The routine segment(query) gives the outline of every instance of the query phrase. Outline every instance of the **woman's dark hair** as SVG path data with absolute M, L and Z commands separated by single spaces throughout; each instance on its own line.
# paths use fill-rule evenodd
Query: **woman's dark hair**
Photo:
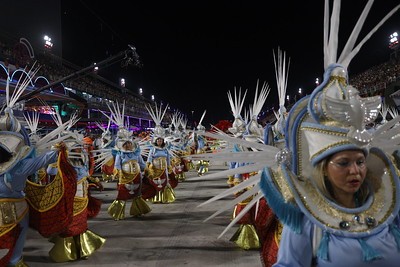
M 163 141 L 160 147 L 164 147 L 166 145 L 165 142 L 164 138 L 160 137 L 156 138 L 153 144 L 154 146 L 158 146 L 157 142 L 159 138 L 160 140 L 161 139 Z
M 12 157 L 12 153 L 10 153 L 2 147 L 0 145 L 0 163 L 8 162 Z

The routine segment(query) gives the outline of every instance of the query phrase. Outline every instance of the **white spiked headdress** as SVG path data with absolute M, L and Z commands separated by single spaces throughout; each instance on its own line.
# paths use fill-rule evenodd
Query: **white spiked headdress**
M 163 112 L 162 108 L 162 104 L 161 103 L 159 108 L 156 103 L 155 106 L 155 111 L 150 105 L 146 105 L 146 109 L 148 110 L 149 114 L 152 118 L 155 123 L 155 125 L 153 133 L 153 141 L 160 137 L 164 139 L 165 139 L 166 132 L 164 128 L 162 127 L 161 123 L 163 119 L 167 109 L 168 109 L 168 105 L 167 104 Z
M 263 155 L 260 143 L 259 152 L 240 152 L 232 153 L 231 159 L 247 158 L 242 162 L 256 162 L 234 170 L 226 170 L 222 174 L 241 173 L 263 170 L 261 174 L 256 175 L 236 186 L 210 199 L 206 204 L 230 195 L 234 192 L 252 187 L 233 202 L 216 212 L 209 219 L 243 200 L 254 195 L 254 197 L 234 220 L 232 220 L 227 229 L 239 221 L 257 202 L 263 196 L 268 199 L 268 203 L 282 223 L 291 227 L 293 231 L 300 233 L 304 215 L 325 232 L 348 237 L 362 238 L 375 234 L 391 223 L 399 212 L 400 206 L 398 195 L 400 191 L 398 171 L 394 166 L 390 156 L 394 150 L 399 149 L 400 137 L 394 134 L 399 131 L 394 127 L 400 120 L 397 116 L 371 133 L 366 132 L 365 125 L 375 119 L 380 109 L 380 98 L 362 98 L 357 90 L 347 83 L 347 66 L 363 44 L 384 21 L 400 8 L 399 4 L 353 49 L 359 32 L 373 1 L 368 2 L 356 26 L 339 59 L 336 60 L 338 40 L 338 33 L 340 10 L 340 0 L 334 0 L 332 18 L 329 18 L 329 1 L 325 0 L 325 16 L 324 53 L 325 71 L 323 83 L 315 89 L 311 95 L 302 98 L 291 108 L 287 120 L 285 134 L 286 148 L 277 152 L 272 146 Z M 358 209 L 356 214 L 331 203 L 316 187 L 312 177 L 312 169 L 315 164 L 332 153 L 353 148 L 369 150 L 367 158 L 368 170 L 373 177 L 377 177 L 380 187 L 372 194 L 374 198 Z M 355 215 L 372 219 L 379 224 L 373 224 L 364 222 L 352 224 L 350 228 L 344 230 L 341 223 L 354 220 Z M 277 167 L 271 162 L 258 164 L 255 158 L 261 156 L 265 159 L 271 156 L 270 151 L 275 151 Z M 197 155 L 190 157 L 194 159 L 207 156 L 213 159 L 225 159 L 221 152 L 209 155 Z M 240 143 L 236 138 L 224 138 L 233 143 Z M 222 173 L 215 173 L 207 177 L 221 177 Z M 331 31 L 328 39 L 329 20 L 331 24 Z M 258 194 L 259 190 L 264 194 Z
M 254 102 L 252 106 L 250 106 L 249 113 L 250 120 L 247 124 L 246 129 L 246 133 L 244 134 L 244 138 L 249 141 L 256 142 L 262 142 L 264 133 L 263 127 L 258 123 L 258 116 L 265 102 L 270 91 L 269 85 L 265 81 L 261 89 L 260 94 L 258 94 L 259 81 L 258 80 L 255 93 Z
M 110 124 L 112 122 L 118 126 L 118 130 L 117 135 L 115 141 L 115 145 L 117 149 L 122 151 L 124 150 L 123 145 L 124 143 L 128 141 L 132 142 L 132 144 L 134 144 L 133 139 L 133 132 L 129 131 L 128 126 L 127 127 L 124 123 L 125 117 L 124 118 L 125 105 L 125 101 L 124 101 L 121 108 L 117 101 L 117 103 L 112 102 L 112 107 L 108 104 L 107 104 L 111 114 L 110 116 L 103 112 L 102 112 L 108 119 Z
M 398 182 L 395 182 L 397 175 L 392 167 L 389 158 L 393 151 L 399 148 L 400 138 L 394 138 L 393 127 L 399 120 L 392 120 L 373 132 L 367 130 L 366 125 L 374 121 L 378 116 L 381 106 L 380 96 L 374 97 L 361 97 L 357 89 L 348 84 L 347 67 L 351 60 L 363 44 L 372 34 L 376 28 L 353 50 L 359 32 L 373 1 L 368 2 L 358 22 L 339 59 L 336 62 L 340 8 L 340 0 L 334 0 L 332 16 L 329 20 L 329 1 L 325 0 L 325 21 L 324 50 L 325 72 L 323 82 L 315 89 L 311 95 L 303 98 L 296 103 L 290 111 L 286 128 L 286 140 L 291 157 L 282 166 L 282 177 L 266 172 L 266 177 L 273 177 L 286 183 L 291 189 L 293 200 L 299 209 L 304 214 L 320 227 L 324 227 L 327 232 L 352 237 L 360 237 L 369 235 L 380 230 L 378 224 L 360 224 L 348 229 L 340 226 L 346 212 L 342 207 L 330 205 L 326 197 L 322 195 L 316 186 L 313 177 L 313 168 L 322 160 L 340 151 L 356 149 L 364 151 L 367 157 L 368 170 L 380 179 L 380 188 L 375 188 L 374 197 L 379 198 L 386 194 L 396 194 L 400 190 Z M 387 205 L 393 208 L 380 209 L 373 203 L 360 213 L 367 214 L 382 225 L 391 220 L 389 214 L 396 209 L 398 214 L 398 205 L 388 200 Z M 287 217 L 280 218 L 295 229 L 299 225 Z M 265 182 L 262 186 L 265 197 L 272 193 Z M 331 22 L 329 40 L 328 35 L 329 21 Z M 276 209 L 278 216 L 283 215 Z M 289 203 L 288 198 L 284 200 Z
M 276 77 L 277 86 L 279 102 L 279 110 L 276 114 L 275 110 L 274 113 L 277 119 L 273 127 L 273 131 L 278 140 L 280 140 L 279 145 L 284 145 L 282 141 L 284 137 L 284 131 L 286 124 L 287 111 L 285 106 L 287 81 L 289 71 L 290 61 L 290 57 L 286 63 L 286 53 L 281 51 L 278 47 L 277 55 L 273 54 L 274 58 L 275 71 Z
M 10 89 L 10 80 L 7 78 L 5 104 L 2 110 L 4 113 L 0 118 L 0 146 L 8 152 L 12 154 L 12 158 L 8 161 L 1 164 L 0 172 L 2 173 L 13 167 L 19 160 L 27 155 L 31 150 L 29 146 L 30 142 L 28 135 L 18 119 L 14 115 L 13 109 L 17 107 L 17 102 L 19 98 L 31 82 L 31 78 L 35 75 L 39 68 L 33 68 L 25 75 L 21 75 L 12 93 Z
M 241 114 L 246 94 L 247 94 L 247 89 L 242 97 L 241 93 L 241 89 L 240 88 L 238 93 L 237 95 L 236 88 L 234 88 L 234 99 L 232 99 L 232 95 L 228 90 L 228 98 L 231 108 L 231 110 L 234 116 L 234 121 L 232 125 L 233 126 L 228 129 L 235 137 L 241 137 L 244 133 L 246 130 L 246 123 L 242 117 Z

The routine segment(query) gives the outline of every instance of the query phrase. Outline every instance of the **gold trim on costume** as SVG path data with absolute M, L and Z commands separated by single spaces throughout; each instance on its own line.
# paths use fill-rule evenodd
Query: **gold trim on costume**
M 88 198 L 87 194 L 88 190 L 88 186 L 87 177 L 85 177 L 78 181 L 77 188 L 80 190 L 77 190 L 77 195 L 80 191 L 82 192 L 82 196 L 75 195 L 74 199 L 73 214 L 74 216 L 84 211 L 88 204 L 89 199 Z
M 167 167 L 167 161 L 166 157 L 158 157 L 153 159 L 152 164 L 156 169 L 160 169 L 165 170 Z
M 27 180 L 26 185 L 25 191 L 27 200 L 31 206 L 33 208 L 40 212 L 45 212 L 51 209 L 59 203 L 62 198 L 64 194 L 64 188 L 63 179 L 60 172 L 57 172 L 53 181 L 46 185 L 41 185 Z
M 24 198 L 20 199 L 13 199 L 7 198 L 5 199 L 0 199 L 0 235 L 2 235 L 11 230 L 10 226 L 13 226 L 20 222 L 25 215 L 28 211 L 28 207 L 27 203 Z
M 373 200 L 371 204 L 362 208 L 358 208 L 359 212 L 355 212 L 356 209 L 344 209 L 339 206 L 335 206 L 330 203 L 325 196 L 323 196 L 309 179 L 300 180 L 288 170 L 288 174 L 303 205 L 312 216 L 317 220 L 328 227 L 337 230 L 344 230 L 340 227 L 340 223 L 344 221 L 350 223 L 350 228 L 345 230 L 348 232 L 369 232 L 386 221 L 391 215 L 395 205 L 396 193 L 393 175 L 387 163 L 382 160 L 385 165 L 381 179 L 381 186 L 377 191 L 373 193 Z M 376 224 L 373 226 L 363 223 L 366 218 L 372 218 L 376 220 Z M 379 155 L 374 154 L 375 158 L 371 161 L 378 161 Z M 361 223 L 355 221 L 356 217 L 359 218 Z
M 123 163 L 121 173 L 122 171 L 122 175 L 119 178 L 119 183 L 124 184 L 130 183 L 135 180 L 135 179 L 140 172 L 140 167 L 137 161 L 138 160 L 130 160 L 130 161 Z

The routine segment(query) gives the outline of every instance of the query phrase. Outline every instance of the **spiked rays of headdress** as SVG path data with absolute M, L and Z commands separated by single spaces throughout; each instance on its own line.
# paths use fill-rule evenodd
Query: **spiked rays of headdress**
M 111 122 L 112 122 L 118 126 L 118 128 L 122 128 L 121 129 L 125 127 L 124 122 L 125 100 L 121 108 L 117 101 L 116 103 L 112 102 L 112 106 L 111 106 L 107 103 L 110 113 L 110 115 L 108 115 L 104 112 L 100 110 L 101 113 Z
M 338 60 L 337 59 L 339 32 L 339 28 L 341 0 L 334 0 L 332 14 L 329 24 L 329 4 L 330 0 L 325 0 L 324 29 L 324 68 L 326 69 L 331 64 L 337 63 L 342 65 L 347 68 L 354 57 L 365 43 L 380 27 L 384 22 L 388 19 L 400 8 L 400 4 L 395 7 L 362 39 L 355 48 L 355 45 L 368 14 L 371 9 L 374 0 L 369 0 L 365 7 L 356 24 L 340 56 Z
M 232 169 L 212 174 L 208 174 L 196 179 L 202 179 L 224 177 L 237 173 L 258 172 L 258 175 L 253 176 L 234 187 L 223 192 L 203 203 L 199 206 L 209 204 L 225 197 L 230 196 L 235 192 L 251 188 L 247 191 L 221 208 L 206 220 L 214 217 L 224 211 L 233 209 L 236 204 L 242 200 L 240 197 L 246 198 L 254 196 L 252 201 L 239 213 L 244 214 L 263 196 L 260 192 L 260 187 L 263 186 L 260 182 L 260 170 L 265 170 L 269 167 L 275 170 L 279 163 L 275 160 L 283 159 L 284 154 L 277 154 L 285 150 L 280 151 L 277 147 L 254 143 L 246 144 L 241 140 L 236 138 L 224 136 L 220 136 L 209 133 L 204 134 L 214 138 L 222 138 L 228 142 L 240 144 L 249 147 L 256 147 L 259 151 L 232 153 L 222 153 L 191 155 L 190 158 L 196 160 L 203 159 L 223 161 L 233 161 L 248 162 L 252 163 L 236 169 Z M 333 7 L 334 11 L 331 21 L 331 31 L 329 41 L 327 36 L 329 21 L 329 1 L 325 0 L 325 13 L 324 56 L 325 70 L 330 64 L 339 63 L 346 67 L 362 45 L 383 22 L 398 9 L 400 5 L 393 9 L 355 49 L 353 49 L 357 36 L 373 1 L 369 1 L 344 50 L 338 61 L 336 61 L 336 56 L 338 41 L 338 31 L 339 19 L 340 1 L 335 0 Z M 398 143 L 397 137 L 391 137 L 389 132 L 399 120 L 396 118 L 376 130 L 373 135 L 386 136 L 387 143 L 377 147 L 393 147 L 393 143 Z M 307 98 L 293 108 L 290 112 L 298 110 L 295 114 L 307 109 Z M 237 216 L 230 223 L 219 237 L 221 237 L 231 227 L 237 223 L 241 216 Z M 283 218 L 285 212 L 289 213 L 289 208 L 281 212 L 278 217 L 286 223 L 290 223 L 290 216 Z M 291 142 L 298 141 L 292 135 Z M 385 138 L 374 139 L 374 141 L 379 139 L 384 140 Z M 296 157 L 296 149 L 293 152 Z M 293 219 L 293 225 L 297 220 Z M 307 163 L 309 159 L 304 159 Z M 288 121 L 293 120 L 290 117 Z M 289 141 L 290 148 L 292 146 Z M 303 149 L 307 150 L 307 146 Z M 297 134 L 292 132 L 293 135 Z
M 228 91 L 228 98 L 233 116 L 234 116 L 234 121 L 232 125 L 233 126 L 228 129 L 234 136 L 238 137 L 243 135 L 243 134 L 246 130 L 246 123 L 241 115 L 242 110 L 244 102 L 247 92 L 247 90 L 245 91 L 243 96 L 242 97 L 241 90 L 240 88 L 238 94 L 235 87 L 234 90 L 234 98 L 232 98 L 232 95 L 230 91 Z
M 242 218 L 246 211 L 255 205 L 257 206 L 258 201 L 263 197 L 258 184 L 261 178 L 261 170 L 266 166 L 278 167 L 276 156 L 280 149 L 276 147 L 229 136 L 225 134 L 218 133 L 204 132 L 202 135 L 218 140 L 222 140 L 230 144 L 234 144 L 246 147 L 250 147 L 255 149 L 255 151 L 245 151 L 235 152 L 223 150 L 214 153 L 194 154 L 186 157 L 192 160 L 206 160 L 222 162 L 227 162 L 232 161 L 242 163 L 250 163 L 239 167 L 204 175 L 200 177 L 189 179 L 192 181 L 207 179 L 213 179 L 230 176 L 239 173 L 257 173 L 256 175 L 252 176 L 248 179 L 233 187 L 220 193 L 212 198 L 201 204 L 199 206 L 207 205 L 221 199 L 231 196 L 236 192 L 244 190 L 248 190 L 238 197 L 222 206 L 219 210 L 204 220 L 207 221 L 213 218 L 223 212 L 229 210 L 233 210 L 236 204 L 246 199 L 251 196 L 253 196 L 253 200 L 247 204 L 246 208 L 237 215 L 223 231 L 218 238 L 222 237 L 224 234 Z
M 10 91 L 10 81 L 11 80 L 7 79 L 6 88 L 6 96 L 4 105 L 2 110 L 6 114 L 0 118 L 0 130 L 4 131 L 19 132 L 22 130 L 21 125 L 17 118 L 13 114 L 13 109 L 15 108 L 18 101 L 20 97 L 24 92 L 28 86 L 28 85 L 32 83 L 32 77 L 36 74 L 39 69 L 34 66 L 28 71 L 27 76 L 21 75 L 12 93 Z
M 154 140 L 158 137 L 166 138 L 165 137 L 165 130 L 161 125 L 161 123 L 163 119 L 168 108 L 168 105 L 166 105 L 164 110 L 162 110 L 162 102 L 159 107 L 158 107 L 156 103 L 155 104 L 155 110 L 153 109 L 151 105 L 146 105 L 146 109 L 148 110 L 149 114 L 152 118 L 155 124 L 155 126 L 153 134 L 153 140 Z
M 284 135 L 284 130 L 286 123 L 286 115 L 287 117 L 285 104 L 286 98 L 286 92 L 289 70 L 290 62 L 290 58 L 286 61 L 286 53 L 284 52 L 278 47 L 277 54 L 273 53 L 273 56 L 275 68 L 275 73 L 278 93 L 279 103 L 279 110 L 277 113 L 274 111 L 275 117 L 276 115 L 277 120 L 273 127 L 274 133 L 278 139 L 283 139 Z
M 258 124 L 257 119 L 258 121 L 258 115 L 260 112 L 269 94 L 270 90 L 268 83 L 264 82 L 261 89 L 259 95 L 258 93 L 259 85 L 259 81 L 257 81 L 257 84 L 253 104 L 250 106 L 249 111 L 250 120 L 246 126 L 247 130 L 243 137 L 254 142 L 262 142 L 263 136 L 263 130 L 262 126 Z
M 200 119 L 197 127 L 197 131 L 203 132 L 206 129 L 205 126 L 202 125 L 202 122 L 205 116 L 206 112 L 206 111 L 205 109 Z

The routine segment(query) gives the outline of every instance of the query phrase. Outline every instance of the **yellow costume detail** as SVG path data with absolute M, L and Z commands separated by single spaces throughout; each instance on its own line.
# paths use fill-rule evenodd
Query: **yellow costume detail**
M 125 211 L 126 201 L 122 200 L 114 200 L 112 204 L 108 207 L 107 211 L 110 216 L 116 220 L 121 220 L 125 219 Z
M 32 182 L 28 180 L 26 182 L 26 186 L 25 191 L 27 200 L 31 206 L 33 208 L 40 212 L 44 212 L 49 210 L 56 206 L 63 196 L 64 192 L 64 186 L 62 177 L 60 172 L 57 172 L 53 181 L 46 185 L 42 185 Z
M 237 245 L 243 249 L 247 250 L 254 249 L 259 249 L 260 247 L 260 242 L 256 231 L 254 226 L 250 224 L 241 224 L 239 228 L 229 241 L 234 241 Z
M 173 188 L 168 184 L 164 189 L 158 192 L 157 193 L 151 200 L 154 203 L 170 203 L 174 202 L 176 198 L 175 195 Z
M 13 229 L 22 219 L 28 211 L 28 207 L 27 202 L 23 199 L 1 199 L 0 202 L 0 237 Z
M 148 213 L 152 210 L 151 209 L 146 202 L 141 196 L 139 196 L 132 199 L 132 204 L 130 210 L 130 215 L 133 216 L 140 216 Z
M 95 251 L 101 247 L 105 243 L 106 239 L 101 237 L 89 230 L 79 235 L 72 237 L 68 237 L 64 238 L 56 237 L 51 240 L 54 244 L 53 248 L 50 250 L 49 255 L 53 261 L 58 262 L 64 262 L 76 260 L 80 258 L 85 258 L 91 255 Z

